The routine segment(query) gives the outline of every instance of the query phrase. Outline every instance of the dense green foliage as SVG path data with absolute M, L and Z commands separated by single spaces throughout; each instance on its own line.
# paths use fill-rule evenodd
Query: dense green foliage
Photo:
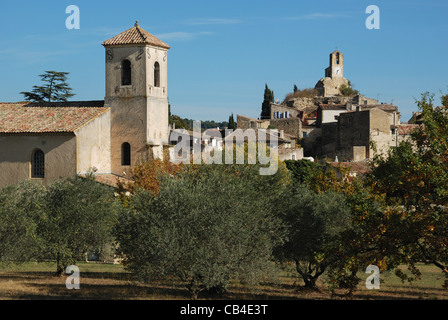
M 120 203 L 114 199 L 113 190 L 98 183 L 91 178 L 84 179 L 76 177 L 55 182 L 47 188 L 44 198 L 44 214 L 40 217 L 38 227 L 39 234 L 44 240 L 42 251 L 44 257 L 55 259 L 57 263 L 57 272 L 62 273 L 68 265 L 73 264 L 76 260 L 85 259 L 88 252 L 101 251 L 105 245 L 111 245 L 113 241 L 112 230 L 118 213 L 121 209 Z
M 304 185 L 298 185 L 289 192 L 289 195 L 282 207 L 283 219 L 287 233 L 287 240 L 283 246 L 278 249 L 278 256 L 281 261 L 291 261 L 295 262 L 297 272 L 304 281 L 306 287 L 312 288 L 316 288 L 316 280 L 333 264 L 338 263 L 334 254 L 341 242 L 341 234 L 350 228 L 351 220 L 351 212 L 348 206 L 346 205 L 344 196 L 335 192 L 325 192 L 318 194 L 314 192 Z
M 44 211 L 44 206 L 43 201 L 44 191 L 43 187 L 28 182 L 24 182 L 19 184 L 0 189 L 0 261 L 5 262 L 13 261 L 20 262 L 26 261 L 37 256 L 39 252 L 40 243 L 37 228 L 38 222 Z
M 349 97 L 359 95 L 360 93 L 359 91 L 354 89 L 353 86 L 349 80 L 348 86 L 347 84 L 346 86 L 345 84 L 340 87 L 340 91 L 343 96 L 347 96 Z
M 173 179 L 168 177 L 162 178 L 160 191 L 156 197 L 144 190 L 138 190 L 132 198 L 132 205 L 134 211 L 122 216 L 117 228 L 117 237 L 119 248 L 126 258 L 125 265 L 138 276 L 145 280 L 163 277 L 180 279 L 194 297 L 204 290 L 225 291 L 231 279 L 243 281 L 248 284 L 256 283 L 267 276 L 273 276 L 273 247 L 282 241 L 281 221 L 272 210 L 271 197 L 259 196 L 267 190 L 264 184 L 260 183 L 263 178 L 254 171 L 248 171 L 234 166 L 212 165 L 202 165 L 193 167 L 186 168 Z
M 288 170 L 290 171 L 293 178 L 297 183 L 302 184 L 306 184 L 310 183 L 317 173 L 319 169 L 317 164 L 311 161 L 307 160 L 285 160 L 285 164 Z
M 48 187 L 38 186 L 29 182 L 25 182 L 2 189 L 0 195 L 0 261 L 21 261 L 50 259 L 56 261 L 58 274 L 64 273 L 65 267 L 77 260 L 85 259 L 88 252 L 101 250 L 102 246 L 113 244 L 112 231 L 118 212 L 123 209 L 120 203 L 115 199 L 113 189 L 99 184 L 91 178 L 81 178 L 77 177 L 58 181 Z

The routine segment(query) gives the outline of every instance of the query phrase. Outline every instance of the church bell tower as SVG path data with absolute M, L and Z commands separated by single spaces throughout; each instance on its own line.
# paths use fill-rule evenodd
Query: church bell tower
M 330 54 L 330 64 L 325 73 L 326 73 L 325 77 L 336 78 L 343 78 L 343 55 L 340 51 L 335 51 Z
M 169 138 L 168 100 L 167 79 L 167 54 L 170 46 L 140 27 L 137 21 L 133 27 L 108 40 L 104 41 L 106 64 L 106 90 L 105 105 L 111 107 L 111 164 L 113 173 L 121 175 L 140 163 L 146 161 L 151 157 L 163 157 L 163 145 L 168 144 Z
M 318 92 L 318 95 L 324 97 L 329 97 L 340 96 L 341 92 L 340 90 L 344 85 L 347 86 L 349 85 L 349 81 L 345 78 L 343 74 L 344 60 L 343 54 L 339 51 L 336 50 L 330 54 L 330 65 L 325 70 L 325 77 L 319 80 L 315 86 L 315 88 Z

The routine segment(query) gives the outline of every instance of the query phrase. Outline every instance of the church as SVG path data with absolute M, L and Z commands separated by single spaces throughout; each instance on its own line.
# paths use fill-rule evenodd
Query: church
M 0 103 L 0 187 L 16 183 L 28 179 L 36 183 L 46 185 L 58 179 L 86 174 L 93 171 L 98 177 L 115 181 L 117 177 L 126 176 L 136 165 L 153 157 L 158 158 L 163 157 L 163 147 L 169 143 L 169 121 L 167 77 L 167 56 L 170 46 L 141 28 L 136 21 L 135 26 L 102 43 L 105 49 L 105 100 L 37 103 L 28 102 Z

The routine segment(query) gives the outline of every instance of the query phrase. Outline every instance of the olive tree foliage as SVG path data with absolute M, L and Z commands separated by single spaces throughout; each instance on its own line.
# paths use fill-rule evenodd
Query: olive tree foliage
M 0 189 L 0 262 L 23 262 L 28 260 L 37 256 L 41 243 L 37 230 L 37 221 L 44 211 L 44 203 L 43 199 L 44 191 L 43 187 L 26 181 L 19 184 Z
M 124 262 L 128 269 L 144 280 L 157 279 L 179 279 L 195 299 L 201 291 L 211 290 L 226 291 L 231 280 L 239 280 L 249 285 L 256 283 L 265 277 L 274 275 L 274 266 L 272 254 L 274 246 L 279 245 L 283 238 L 281 220 L 273 214 L 269 198 L 262 195 L 257 181 L 260 177 L 257 173 L 253 175 L 240 171 L 251 170 L 244 166 L 240 167 L 232 165 L 201 165 L 197 166 L 187 166 L 175 178 L 169 177 L 162 178 L 160 191 L 155 197 L 148 191 L 138 190 L 132 198 L 132 211 L 122 215 L 117 227 L 116 235 L 120 251 L 125 258 Z
M 92 177 L 83 178 L 75 177 L 57 181 L 47 186 L 40 186 L 27 181 L 1 189 L 0 194 L 0 261 L 20 262 L 34 260 L 55 260 L 57 274 L 61 275 L 67 266 L 80 259 L 84 259 L 87 252 L 96 251 L 106 245 L 113 244 L 112 229 L 119 211 L 124 210 L 120 203 L 114 196 L 114 190 L 94 181 Z
M 334 264 L 336 256 L 333 253 L 340 243 L 341 235 L 351 227 L 351 211 L 345 202 L 345 198 L 342 194 L 330 191 L 323 192 L 318 194 L 303 185 L 297 185 L 291 192 L 282 209 L 283 218 L 287 227 L 287 241 L 280 247 L 276 249 L 276 254 L 279 259 L 286 262 L 294 262 L 299 276 L 304 282 L 306 288 L 316 289 L 316 281 L 324 272 Z
M 57 181 L 47 187 L 44 199 L 45 210 L 39 221 L 38 232 L 44 241 L 41 254 L 42 256 L 56 261 L 58 274 L 62 274 L 66 267 L 78 260 L 85 259 L 87 252 L 100 249 L 109 244 L 113 243 L 112 230 L 119 211 L 123 209 L 119 201 L 115 199 L 113 189 L 96 182 L 91 175 L 86 178 L 76 177 Z

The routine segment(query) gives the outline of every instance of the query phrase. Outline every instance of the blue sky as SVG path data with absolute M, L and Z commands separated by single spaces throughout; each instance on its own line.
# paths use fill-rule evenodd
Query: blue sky
M 235 0 L 181 1 L 117 1 L 43 0 L 11 1 L 1 0 L 0 21 L 0 56 L 1 70 L 0 101 L 23 101 L 22 91 L 30 91 L 33 85 L 40 84 L 38 75 L 47 70 L 70 72 L 69 83 L 76 94 L 73 100 L 104 100 L 105 74 L 103 41 L 129 29 L 138 20 L 141 27 L 171 45 L 168 57 L 168 91 L 173 113 L 196 120 L 227 120 L 231 113 L 255 117 L 260 114 L 265 82 L 272 89 L 280 102 L 295 84 L 300 88 L 313 87 L 324 74 L 324 69 L 329 65 L 329 54 L 337 48 L 344 54 L 344 74 L 363 95 L 397 105 L 402 113 L 402 121 L 407 121 L 416 109 L 415 100 L 425 91 L 434 92 L 438 104 L 440 92 L 448 93 L 448 62 L 447 20 L 448 2 L 444 0 L 374 0 L 264 1 Z M 368 30 L 364 24 L 368 16 L 365 12 L 368 5 L 377 5 L 380 9 L 380 30 Z M 68 5 L 77 5 L 80 10 L 80 30 L 68 30 L 64 24 L 69 15 L 64 12 Z

